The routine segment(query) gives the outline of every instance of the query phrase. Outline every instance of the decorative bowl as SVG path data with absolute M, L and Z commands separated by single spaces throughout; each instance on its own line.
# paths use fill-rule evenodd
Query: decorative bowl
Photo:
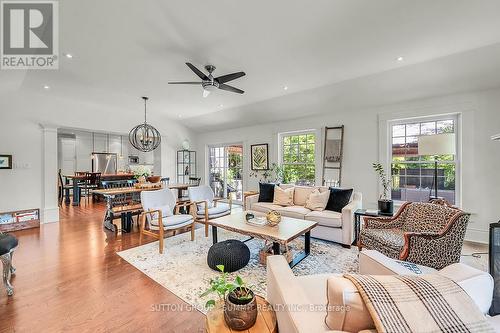
M 273 210 L 269 212 L 268 212 L 266 216 L 267 222 L 269 226 L 277 226 L 281 221 L 281 214 L 277 211 Z
M 159 183 L 161 180 L 161 176 L 149 176 L 148 178 L 147 176 L 147 181 L 151 183 Z

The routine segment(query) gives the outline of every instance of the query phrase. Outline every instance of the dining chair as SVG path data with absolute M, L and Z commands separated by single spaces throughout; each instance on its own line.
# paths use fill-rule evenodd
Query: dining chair
M 196 222 L 205 224 L 205 236 L 208 237 L 208 221 L 217 218 L 231 214 L 232 199 L 230 195 L 227 203 L 219 203 L 217 202 L 225 198 L 216 198 L 212 189 L 212 188 L 206 185 L 199 186 L 193 186 L 188 188 L 189 199 L 191 203 L 197 205 L 192 207 L 195 211 L 195 220 Z
M 69 191 L 72 191 L 73 187 L 69 184 L 65 184 L 63 180 L 61 168 L 58 171 L 58 190 L 58 203 L 60 207 L 61 205 L 65 195 L 66 194 L 69 201 Z
M 75 171 L 74 175 L 78 177 L 86 177 L 88 171 Z M 73 179 L 74 182 L 75 180 L 78 184 L 79 185 L 84 185 L 85 183 L 85 179 L 81 180 Z
M 162 179 L 160 180 L 164 188 L 168 187 L 170 179 L 169 177 L 162 177 L 164 178 L 160 178 Z
M 153 191 L 145 191 L 141 192 L 141 203 L 143 208 L 143 212 L 140 217 L 140 242 L 141 244 L 143 235 L 151 236 L 159 240 L 159 253 L 163 254 L 165 231 L 171 230 L 175 231 L 187 227 L 191 227 L 191 240 L 194 241 L 195 223 L 195 208 L 190 209 L 192 214 L 180 214 L 180 207 L 189 207 L 192 203 L 177 203 L 175 194 L 169 188 Z
M 189 177 L 189 184 L 193 186 L 199 186 L 201 182 L 201 178 L 195 177 Z
M 104 189 L 119 188 L 129 187 L 133 187 L 137 180 L 133 179 L 129 180 L 123 180 L 105 181 L 101 181 L 101 185 Z
M 87 172 L 85 176 L 85 179 L 83 185 L 80 185 L 80 188 L 84 190 L 86 198 L 87 204 L 89 201 L 90 195 L 90 191 L 99 187 L 101 182 L 101 173 L 99 172 Z M 92 197 L 93 199 L 93 194 Z

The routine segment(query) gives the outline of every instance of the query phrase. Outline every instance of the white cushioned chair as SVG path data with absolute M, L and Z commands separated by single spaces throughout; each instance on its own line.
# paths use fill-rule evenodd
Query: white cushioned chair
M 209 220 L 228 215 L 231 213 L 232 200 L 229 195 L 229 204 L 218 202 L 218 201 L 224 198 L 216 198 L 212 189 L 206 185 L 199 186 L 188 187 L 188 194 L 190 202 L 194 205 L 193 209 L 196 222 L 203 223 L 205 224 L 205 236 L 208 237 L 208 225 L 206 222 Z
M 179 207 L 189 207 L 191 203 L 181 203 L 177 204 L 175 195 L 169 188 L 153 191 L 145 191 L 141 192 L 141 203 L 143 208 L 143 212 L 140 217 L 140 241 L 142 244 L 142 235 L 145 234 L 159 239 L 159 254 L 163 253 L 164 243 L 164 232 L 168 230 L 175 230 L 187 227 L 191 227 L 191 240 L 194 240 L 195 215 L 187 214 L 179 214 Z

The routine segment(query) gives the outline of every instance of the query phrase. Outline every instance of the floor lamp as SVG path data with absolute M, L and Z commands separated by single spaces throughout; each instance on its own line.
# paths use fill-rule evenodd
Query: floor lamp
M 443 155 L 456 155 L 456 139 L 454 133 L 444 133 L 446 134 L 427 135 L 423 135 L 418 138 L 418 155 L 423 156 L 434 156 L 434 197 L 438 199 L 438 156 Z

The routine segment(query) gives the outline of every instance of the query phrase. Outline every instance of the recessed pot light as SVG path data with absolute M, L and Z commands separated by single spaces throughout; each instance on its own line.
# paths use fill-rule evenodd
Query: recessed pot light
M 288 90 L 288 86 L 284 86 L 283 88 L 285 91 Z
M 70 59 L 73 58 L 73 55 L 69 53 L 65 53 L 65 55 L 64 53 L 65 57 Z
M 45 85 L 42 87 L 46 90 L 49 90 L 50 88 L 50 86 L 46 85 Z
M 178 118 L 182 118 L 182 115 L 180 114 L 179 113 Z
M 219 108 L 221 108 L 225 105 L 221 104 L 220 103 Z
M 401 62 L 405 59 L 401 56 L 400 56 L 396 59 L 398 62 Z

